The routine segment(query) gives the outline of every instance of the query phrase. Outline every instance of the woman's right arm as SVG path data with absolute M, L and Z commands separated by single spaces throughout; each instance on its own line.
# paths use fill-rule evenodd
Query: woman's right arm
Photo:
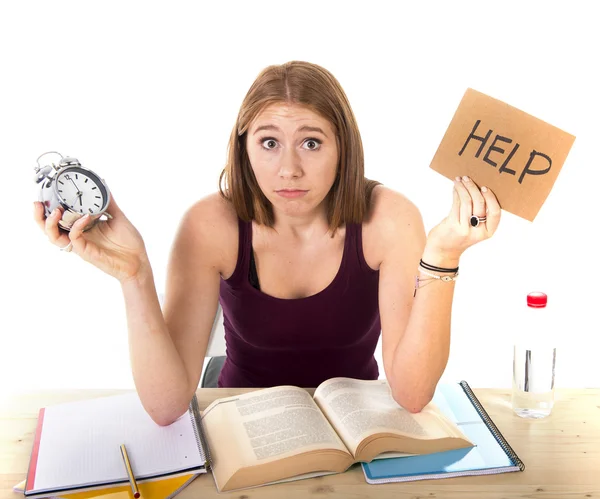
M 223 260 L 223 250 L 215 251 L 228 243 L 222 238 L 224 223 L 219 223 L 219 217 L 226 213 L 222 202 L 213 195 L 198 202 L 185 214 L 180 224 L 171 253 L 168 272 L 164 316 L 157 296 L 152 270 L 140 235 L 114 202 L 108 207 L 113 219 L 82 232 L 87 222 L 83 219 L 76 223 L 69 234 L 58 230 L 57 223 L 60 217 L 56 215 L 44 219 L 42 206 L 38 202 L 35 208 L 36 221 L 55 245 L 63 247 L 71 240 L 75 254 L 119 280 L 124 295 L 129 337 L 130 358 L 135 385 L 144 408 L 157 424 L 166 425 L 174 421 L 186 411 L 198 384 L 217 307 L 221 264 Z
M 161 312 L 150 267 L 144 267 L 138 276 L 121 284 L 126 304 L 132 371 L 138 393 L 146 410 L 156 423 L 163 425 L 169 424 L 185 413 L 198 386 L 218 303 L 222 251 L 216 251 L 222 236 L 218 204 L 222 202 L 212 196 L 197 203 L 183 216 L 171 252 L 168 267 L 164 306 Z

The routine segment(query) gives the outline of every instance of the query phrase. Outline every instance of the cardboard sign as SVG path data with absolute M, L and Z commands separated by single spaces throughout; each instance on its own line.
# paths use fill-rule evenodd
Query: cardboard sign
M 528 220 L 533 221 L 551 190 L 574 141 L 575 137 L 514 107 L 472 89 L 467 89 L 430 165 L 432 169 L 451 179 L 467 174 L 478 186 L 487 186 L 493 190 L 502 208 Z

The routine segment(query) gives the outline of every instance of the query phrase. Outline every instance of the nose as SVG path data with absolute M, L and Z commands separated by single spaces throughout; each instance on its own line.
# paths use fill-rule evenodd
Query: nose
M 280 161 L 279 176 L 282 178 L 297 178 L 301 176 L 303 172 L 301 164 L 301 159 L 299 155 L 293 147 L 289 149 L 284 149 Z

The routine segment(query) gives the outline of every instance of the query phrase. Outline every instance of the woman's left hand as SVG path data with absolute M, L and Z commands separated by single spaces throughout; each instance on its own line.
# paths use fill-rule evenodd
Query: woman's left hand
M 470 178 L 466 177 L 456 177 L 454 182 L 453 203 L 449 215 L 429 232 L 425 249 L 423 260 L 433 265 L 444 266 L 456 266 L 462 253 L 469 247 L 492 236 L 499 225 L 501 213 L 501 208 L 494 193 L 488 188 L 484 187 L 480 189 Z

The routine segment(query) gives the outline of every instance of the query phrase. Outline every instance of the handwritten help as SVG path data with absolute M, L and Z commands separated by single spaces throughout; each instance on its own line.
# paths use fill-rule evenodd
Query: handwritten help
M 465 93 L 431 162 L 430 167 L 450 179 L 464 175 L 473 179 L 477 185 L 488 187 L 493 191 L 503 209 L 533 222 L 551 190 L 562 168 L 575 137 L 554 126 L 501 101 L 470 88 Z
M 514 143 L 511 138 L 496 134 L 493 140 L 489 145 L 482 159 L 486 163 L 495 168 L 501 160 L 502 162 L 498 171 L 499 174 L 506 173 L 513 175 L 517 175 L 517 170 L 509 168 L 509 165 L 520 145 L 516 142 L 504 160 L 504 156 L 507 151 L 499 145 Z M 552 160 L 548 155 L 538 151 L 532 150 L 529 155 L 528 161 L 522 169 L 518 178 L 518 183 L 521 184 L 526 175 L 543 175 L 548 173 L 552 166 Z M 486 136 L 476 135 L 477 130 L 482 120 L 477 119 L 471 132 L 464 143 L 458 155 L 462 156 L 469 144 L 473 141 L 480 143 L 474 157 L 479 159 L 493 133 L 492 129 L 487 130 Z

